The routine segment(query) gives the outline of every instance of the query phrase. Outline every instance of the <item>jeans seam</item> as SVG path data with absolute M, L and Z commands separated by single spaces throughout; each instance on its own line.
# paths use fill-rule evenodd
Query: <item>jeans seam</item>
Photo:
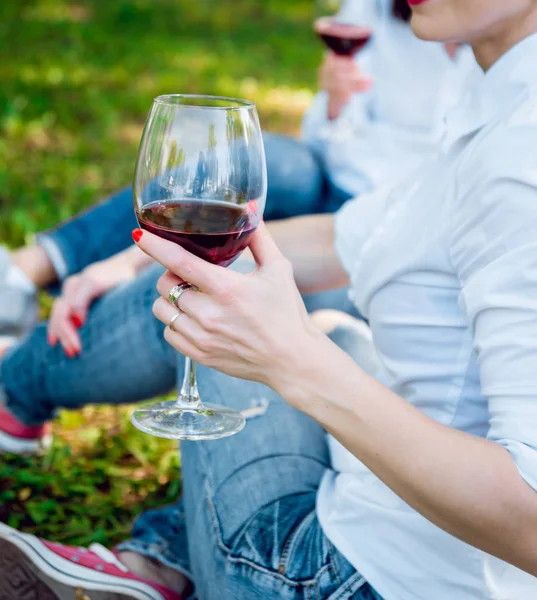
M 330 541 L 328 539 L 328 550 L 330 558 L 330 563 L 332 566 L 333 571 L 338 585 L 343 585 L 343 581 L 336 565 L 336 563 L 333 551 L 333 547 Z
M 344 586 L 343 589 L 338 589 L 326 600 L 338 600 L 342 599 L 344 595 L 351 591 L 354 593 L 356 591 L 363 587 L 367 582 L 365 578 L 359 572 L 355 572 L 354 574 L 350 576 L 348 580 L 342 584 Z M 355 588 L 356 583 L 359 585 Z
M 249 462 L 242 465 L 230 473 L 229 472 L 228 478 L 233 477 L 236 473 L 249 466 L 256 463 L 269 459 L 279 458 L 284 457 L 296 457 L 305 458 L 299 453 L 275 453 L 271 454 L 267 454 L 260 459 L 253 460 Z M 330 467 L 324 462 L 316 458 L 310 456 L 306 456 L 306 458 L 328 470 Z
M 304 517 L 298 527 L 288 539 L 285 544 L 280 557 L 280 566 L 287 570 L 287 562 L 288 556 L 295 540 L 302 530 L 306 525 L 308 519 L 310 518 L 313 511 L 311 511 Z

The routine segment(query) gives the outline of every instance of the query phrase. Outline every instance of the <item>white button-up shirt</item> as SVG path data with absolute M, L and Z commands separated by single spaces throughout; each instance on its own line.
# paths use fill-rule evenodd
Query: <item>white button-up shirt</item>
M 494 600 L 533 600 L 537 598 L 537 578 L 534 577 L 494 557 L 488 557 L 485 566 L 485 576 Z
M 330 178 L 336 186 L 354 195 L 370 191 L 389 182 L 394 182 L 412 171 L 423 161 L 435 153 L 443 130 L 443 120 L 447 111 L 457 103 L 465 89 L 467 78 L 483 77 L 469 47 L 461 48 L 454 59 L 450 58 L 442 44 L 420 40 L 414 36 L 408 24 L 392 16 L 392 0 L 347 0 L 347 12 L 352 11 L 355 23 L 370 23 L 374 32 L 371 40 L 364 50 L 357 55 L 358 65 L 375 80 L 372 89 L 366 93 L 356 93 L 339 118 L 331 122 L 327 120 L 327 95 L 324 91 L 317 95 L 303 120 L 303 139 L 318 151 L 323 160 Z
M 537 33 L 515 46 L 494 65 L 447 118 L 447 131 L 440 151 L 401 186 L 347 203 L 336 216 L 336 245 L 342 263 L 350 275 L 353 295 L 360 312 L 368 318 L 381 365 L 380 379 L 403 398 L 440 423 L 491 440 L 507 448 L 526 483 L 537 489 Z M 331 439 L 333 471 L 326 474 L 318 496 L 318 513 L 323 529 L 336 546 L 386 600 L 481 600 L 495 598 L 485 577 L 486 555 L 449 535 L 416 512 L 387 487 L 368 468 Z

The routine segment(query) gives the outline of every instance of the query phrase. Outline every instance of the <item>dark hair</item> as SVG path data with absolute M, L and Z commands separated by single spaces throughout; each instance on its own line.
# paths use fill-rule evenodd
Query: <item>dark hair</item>
M 404 21 L 409 21 L 411 16 L 411 10 L 407 0 L 393 0 L 393 14 L 398 18 Z

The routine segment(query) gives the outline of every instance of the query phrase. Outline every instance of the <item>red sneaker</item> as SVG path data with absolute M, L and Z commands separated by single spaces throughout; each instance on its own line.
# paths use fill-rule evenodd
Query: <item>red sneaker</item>
M 51 428 L 49 423 L 37 426 L 26 426 L 0 405 L 0 453 L 7 453 L 27 455 L 37 454 L 50 446 L 52 441 Z
M 76 548 L 47 542 L 32 535 L 22 533 L 0 523 L 0 599 L 7 600 L 182 600 L 177 593 L 156 583 L 142 578 L 129 571 L 119 560 L 113 552 L 98 544 L 94 544 L 87 549 Z

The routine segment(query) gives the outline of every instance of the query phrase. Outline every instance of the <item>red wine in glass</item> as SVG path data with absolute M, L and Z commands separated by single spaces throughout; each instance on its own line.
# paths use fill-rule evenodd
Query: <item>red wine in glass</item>
M 217 200 L 211 201 L 205 200 L 179 199 L 152 202 L 135 211 L 140 227 L 158 236 L 178 244 L 193 254 L 213 264 L 227 266 L 233 262 L 247 246 L 250 237 L 256 228 L 258 219 L 255 213 L 255 201 L 241 206 Z
M 347 24 L 338 22 L 335 18 L 329 17 L 321 17 L 314 22 L 314 30 L 317 34 L 334 53 L 340 56 L 352 56 L 363 49 L 370 39 L 372 35 L 372 31 L 368 27 L 357 25 Z

